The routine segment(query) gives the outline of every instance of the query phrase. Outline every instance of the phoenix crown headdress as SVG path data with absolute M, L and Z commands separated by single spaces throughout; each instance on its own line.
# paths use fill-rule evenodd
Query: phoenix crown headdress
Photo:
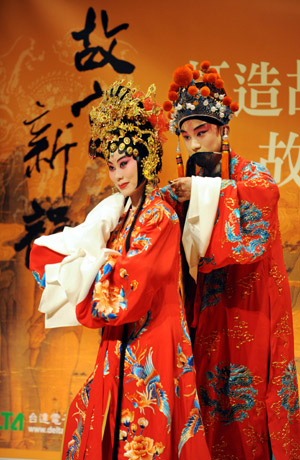
M 92 156 L 101 156 L 107 161 L 116 150 L 130 156 L 132 155 L 137 158 L 139 154 L 139 144 L 145 146 L 149 154 L 141 160 L 142 166 L 142 173 L 144 177 L 148 182 L 157 183 L 158 179 L 156 174 L 158 165 L 161 163 L 162 149 L 162 143 L 166 139 L 162 133 L 168 129 L 168 123 L 163 113 L 162 107 L 158 106 L 155 101 L 155 96 L 156 88 L 154 84 L 149 87 L 146 94 L 134 87 L 132 81 L 125 83 L 123 80 L 114 82 L 106 91 L 99 105 L 91 110 L 90 114 L 92 143 L 90 149 Z

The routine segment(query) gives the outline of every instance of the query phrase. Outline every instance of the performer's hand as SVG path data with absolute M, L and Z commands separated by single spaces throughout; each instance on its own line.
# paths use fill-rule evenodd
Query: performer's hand
M 185 201 L 190 200 L 191 193 L 192 179 L 191 177 L 180 177 L 182 178 L 177 178 L 172 181 L 170 181 L 170 183 L 172 190 L 176 195 L 178 197 L 178 201 L 180 202 L 184 202 Z

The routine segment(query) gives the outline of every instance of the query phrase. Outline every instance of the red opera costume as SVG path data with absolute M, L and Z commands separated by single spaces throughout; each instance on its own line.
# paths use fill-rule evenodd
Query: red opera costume
M 283 256 L 277 211 L 279 192 L 274 180 L 262 165 L 245 160 L 230 151 L 230 179 L 222 180 L 216 216 L 208 248 L 199 263 L 196 289 L 191 297 L 191 292 L 187 293 L 187 303 L 188 317 L 192 317 L 190 326 L 196 328 L 193 352 L 195 359 L 197 386 L 208 445 L 213 459 L 217 460 L 225 458 L 230 454 L 232 459 L 271 459 L 270 446 L 275 459 L 297 459 L 300 454 L 300 422 L 297 379 L 294 358 L 293 331 L 290 291 Z
M 196 391 L 195 375 L 191 345 L 179 290 L 180 255 L 179 251 L 180 229 L 177 215 L 156 190 L 147 197 L 132 234 L 129 252 L 123 250 L 130 223 L 123 228 L 126 213 L 122 212 L 119 222 L 111 234 L 107 247 L 112 250 L 107 260 L 100 269 L 86 296 L 76 306 L 76 319 L 82 325 L 93 328 L 104 328 L 101 342 L 94 371 L 75 398 L 69 410 L 63 449 L 63 459 L 111 459 L 111 440 L 114 436 L 116 407 L 117 407 L 120 358 L 120 347 L 126 323 L 126 345 L 122 399 L 119 449 L 118 459 L 192 459 L 201 453 L 201 459 L 210 459 L 205 440 Z M 64 255 L 56 253 L 40 244 L 35 244 L 31 254 L 31 268 L 39 280 L 44 278 L 44 265 L 48 263 L 58 263 L 64 259 Z
M 238 458 L 269 458 L 268 433 L 270 437 L 272 453 L 276 459 L 295 458 L 295 453 L 300 454 L 300 422 L 296 373 L 294 358 L 292 316 L 289 285 L 284 263 L 277 212 L 278 189 L 273 179 L 261 165 L 248 162 L 232 154 L 230 180 L 222 182 L 217 218 L 209 247 L 199 267 L 199 275 L 195 300 L 195 312 L 194 323 L 197 327 L 194 349 L 197 373 L 197 386 L 201 400 L 208 441 L 214 451 L 221 450 L 222 441 L 226 438 L 227 450 L 232 441 L 235 447 L 231 449 Z
M 217 70 L 207 61 L 201 61 L 200 68 L 202 75 L 190 63 L 175 69 L 164 109 L 169 112 L 171 130 L 182 137 L 189 157 L 186 168 L 186 177 L 173 180 L 170 189 L 165 189 L 165 197 L 178 203 L 173 205 L 184 219 L 182 239 L 187 265 L 185 280 L 186 292 L 186 308 L 188 323 L 193 333 L 193 348 L 197 378 L 197 388 L 208 445 L 213 460 L 232 460 L 249 459 L 278 460 L 300 458 L 300 419 L 297 378 L 295 365 L 291 300 L 288 280 L 285 268 L 278 219 L 279 190 L 268 170 L 261 164 L 245 160 L 229 149 L 228 124 L 239 107 L 226 92 L 224 82 Z

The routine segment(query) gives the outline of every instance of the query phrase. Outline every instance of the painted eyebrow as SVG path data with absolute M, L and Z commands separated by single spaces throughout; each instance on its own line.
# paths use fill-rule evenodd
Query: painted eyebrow
M 197 126 L 192 130 L 195 131 L 200 128 L 205 126 L 207 123 L 202 123 L 204 124 L 201 124 Z M 187 131 L 183 130 L 181 130 L 181 133 L 187 133 Z
M 126 157 L 128 157 L 125 153 L 122 157 L 117 160 L 117 164 L 118 163 L 124 159 Z M 114 165 L 113 164 L 109 159 L 108 164 Z

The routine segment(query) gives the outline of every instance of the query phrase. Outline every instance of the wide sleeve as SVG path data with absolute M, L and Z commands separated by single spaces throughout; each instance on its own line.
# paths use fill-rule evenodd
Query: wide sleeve
M 200 259 L 199 268 L 200 272 L 209 272 L 214 269 L 223 267 L 229 264 L 247 264 L 255 262 L 266 256 L 278 233 L 278 224 L 277 205 L 279 197 L 278 187 L 266 168 L 255 162 L 246 163 L 235 180 L 222 180 L 219 201 L 216 218 L 209 245 L 204 257 Z
M 109 254 L 115 252 L 105 247 L 111 232 L 116 226 L 124 207 L 124 197 L 120 194 L 116 194 L 104 200 L 91 211 L 83 223 L 74 228 L 66 227 L 63 232 L 38 238 L 34 243 L 30 256 L 30 268 L 39 284 L 44 290 L 38 310 L 45 314 L 45 327 L 52 327 L 73 326 L 79 324 L 76 318 L 75 308 L 87 295 L 99 269 L 105 262 Z
M 178 279 L 179 273 L 179 260 L 180 228 L 177 214 L 165 203 L 161 202 L 144 209 L 131 236 L 130 248 L 127 253 L 121 253 L 119 257 L 111 256 L 100 270 L 89 298 L 77 306 L 77 318 L 79 322 L 89 327 L 102 327 L 108 324 L 114 326 L 137 321 L 147 313 L 152 307 L 154 297 L 159 290 Z

